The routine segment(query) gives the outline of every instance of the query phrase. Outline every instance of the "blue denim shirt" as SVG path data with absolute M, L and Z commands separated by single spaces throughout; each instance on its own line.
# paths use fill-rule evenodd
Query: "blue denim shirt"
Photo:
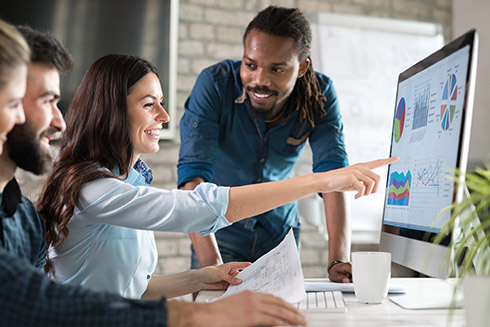
M 292 176 L 294 167 L 303 150 L 308 138 L 313 154 L 313 172 L 322 172 L 347 166 L 348 162 L 344 143 L 343 132 L 337 97 L 331 80 L 323 74 L 316 73 L 321 89 L 326 97 L 325 109 L 327 114 L 316 121 L 313 129 L 310 124 L 299 123 L 299 112 L 297 111 L 267 131 L 265 122 L 260 118 L 254 118 L 249 109 L 240 77 L 240 61 L 225 60 L 202 71 L 197 80 L 190 96 L 185 103 L 185 112 L 180 123 L 181 144 L 178 167 L 178 186 L 199 176 L 221 186 L 235 186 L 281 180 Z M 238 222 L 251 230 L 258 220 L 274 234 L 282 235 L 291 226 L 298 226 L 297 203 L 291 203 L 258 216 Z

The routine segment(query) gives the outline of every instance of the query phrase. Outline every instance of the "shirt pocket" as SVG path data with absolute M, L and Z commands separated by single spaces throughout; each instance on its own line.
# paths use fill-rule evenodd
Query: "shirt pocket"
M 292 136 L 288 137 L 286 140 L 286 144 L 284 148 L 284 152 L 288 154 L 298 155 L 304 147 L 305 143 L 308 138 L 310 134 L 310 131 L 306 131 L 303 135 L 297 138 Z

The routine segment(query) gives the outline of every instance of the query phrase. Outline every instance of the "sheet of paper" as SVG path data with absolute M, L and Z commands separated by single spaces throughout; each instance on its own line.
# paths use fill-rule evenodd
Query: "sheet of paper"
M 290 303 L 295 303 L 301 301 L 305 296 L 304 279 L 299 256 L 292 229 L 281 243 L 276 247 L 261 257 L 252 264 L 236 276 L 244 281 L 240 285 L 231 285 L 221 297 L 224 297 L 239 293 L 244 290 L 252 290 L 272 294 L 281 298 Z

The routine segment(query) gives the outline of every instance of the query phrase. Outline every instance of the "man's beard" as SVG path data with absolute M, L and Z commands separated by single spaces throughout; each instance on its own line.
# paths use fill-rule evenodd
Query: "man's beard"
M 269 120 L 275 117 L 273 117 L 276 113 L 276 109 L 278 105 L 278 103 L 277 102 L 273 104 L 271 108 L 267 108 L 259 107 L 254 106 L 250 100 L 249 96 L 247 93 L 247 97 L 250 110 L 254 117 L 258 117 L 263 119 L 264 120 Z M 251 92 L 255 92 L 262 91 L 268 93 L 272 93 L 272 95 L 277 95 L 277 91 L 272 91 L 266 87 L 246 87 L 247 91 Z
M 14 163 L 19 167 L 34 174 L 39 175 L 46 173 L 50 169 L 52 160 L 50 153 L 42 149 L 40 139 L 33 125 L 28 120 L 22 125 L 16 125 L 7 136 L 8 138 L 6 144 L 9 156 Z M 49 134 L 50 129 L 47 129 L 40 135 Z

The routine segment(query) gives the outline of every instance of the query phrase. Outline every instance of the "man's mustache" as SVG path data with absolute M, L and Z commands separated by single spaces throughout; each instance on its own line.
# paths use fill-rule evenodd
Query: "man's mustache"
M 58 131 L 58 129 L 53 127 L 49 127 L 41 133 L 40 137 L 51 137 L 57 133 Z
M 278 92 L 272 90 L 267 87 L 265 87 L 257 86 L 253 87 L 248 86 L 246 87 L 247 91 L 256 93 L 260 92 L 265 93 L 269 93 L 272 95 L 278 95 Z

